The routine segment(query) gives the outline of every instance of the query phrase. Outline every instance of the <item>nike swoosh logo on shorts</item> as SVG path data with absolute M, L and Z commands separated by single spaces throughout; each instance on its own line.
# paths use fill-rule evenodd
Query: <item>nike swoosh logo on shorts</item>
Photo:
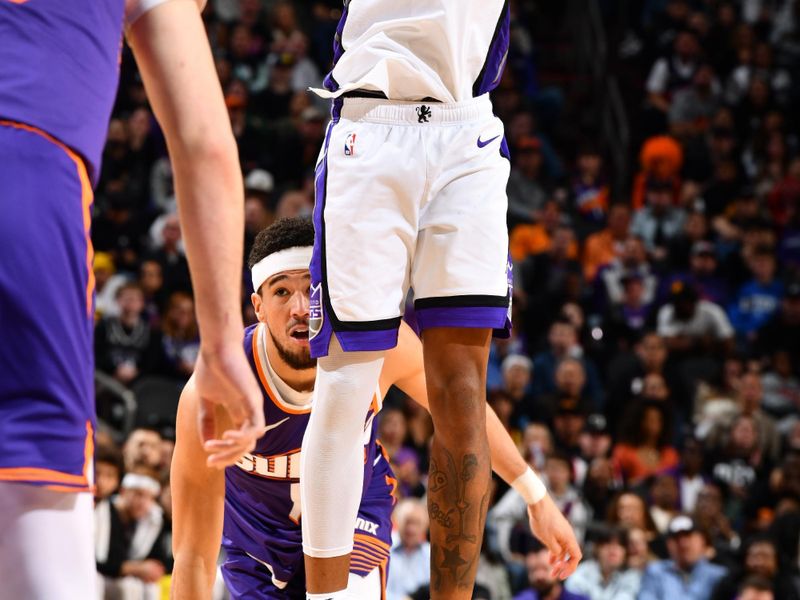
M 498 135 L 494 137 L 489 139 L 490 140 L 482 141 L 479 135 L 479 137 L 477 141 L 477 145 L 480 149 L 486 146 L 501 136 Z
M 266 434 L 269 431 L 278 427 L 284 423 L 289 420 L 290 417 L 287 417 L 282 420 L 267 426 L 263 429 L 263 431 L 262 435 Z

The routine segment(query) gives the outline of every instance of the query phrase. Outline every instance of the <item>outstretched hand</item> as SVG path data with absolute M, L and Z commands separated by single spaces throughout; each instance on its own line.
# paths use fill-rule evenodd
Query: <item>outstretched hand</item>
M 263 396 L 245 356 L 241 343 L 232 342 L 212 351 L 201 348 L 194 375 L 196 389 L 200 399 L 198 415 L 202 446 L 208 454 L 207 464 L 211 467 L 222 468 L 235 464 L 242 455 L 253 450 L 264 429 Z M 233 427 L 223 432 L 221 438 L 217 438 L 215 406 L 221 406 L 227 412 Z
M 582 557 L 582 553 L 572 528 L 567 520 L 552 500 L 549 495 L 545 495 L 541 500 L 534 504 L 528 506 L 528 511 L 530 526 L 533 533 L 551 552 L 552 576 L 560 580 L 566 580 L 575 570 Z

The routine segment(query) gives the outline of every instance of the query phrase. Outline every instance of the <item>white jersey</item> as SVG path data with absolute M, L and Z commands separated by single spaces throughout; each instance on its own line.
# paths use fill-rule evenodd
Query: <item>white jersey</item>
M 499 82 L 507 58 L 509 43 L 509 15 L 508 0 L 346 0 L 335 40 L 334 68 L 325 79 L 325 90 L 313 90 L 322 97 L 335 98 L 348 91 L 358 90 L 382 93 L 389 99 L 413 101 L 431 99 L 446 103 L 461 102 L 491 91 Z

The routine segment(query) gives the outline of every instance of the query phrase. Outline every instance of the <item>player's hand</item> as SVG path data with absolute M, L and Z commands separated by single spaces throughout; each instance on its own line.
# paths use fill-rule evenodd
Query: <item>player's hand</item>
M 241 341 L 228 343 L 212 351 L 201 347 L 194 375 L 196 388 L 200 399 L 198 413 L 200 434 L 204 449 L 209 455 L 207 461 L 209 467 L 223 468 L 235 464 L 242 455 L 253 450 L 264 429 L 263 396 L 245 356 Z M 215 405 L 222 406 L 228 414 L 234 427 L 223 432 L 220 439 L 216 437 Z
M 552 500 L 549 495 L 545 495 L 540 501 L 532 505 L 528 505 L 528 511 L 530 526 L 533 533 L 551 552 L 552 577 L 562 580 L 568 578 L 575 570 L 582 557 L 582 553 L 572 528 L 564 516 Z

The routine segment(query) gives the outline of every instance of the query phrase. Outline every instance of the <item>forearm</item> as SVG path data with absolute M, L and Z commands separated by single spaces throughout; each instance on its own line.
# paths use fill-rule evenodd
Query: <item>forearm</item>
M 492 408 L 487 403 L 486 410 L 486 426 L 490 449 L 493 471 L 505 482 L 510 485 L 520 476 L 526 472 L 528 466 L 510 436 Z
M 208 348 L 226 342 L 240 343 L 242 322 L 239 298 L 241 287 L 244 217 L 242 183 L 235 146 L 193 152 L 190 148 L 178 150 L 171 149 L 177 196 L 184 241 L 189 262 L 202 343 Z

